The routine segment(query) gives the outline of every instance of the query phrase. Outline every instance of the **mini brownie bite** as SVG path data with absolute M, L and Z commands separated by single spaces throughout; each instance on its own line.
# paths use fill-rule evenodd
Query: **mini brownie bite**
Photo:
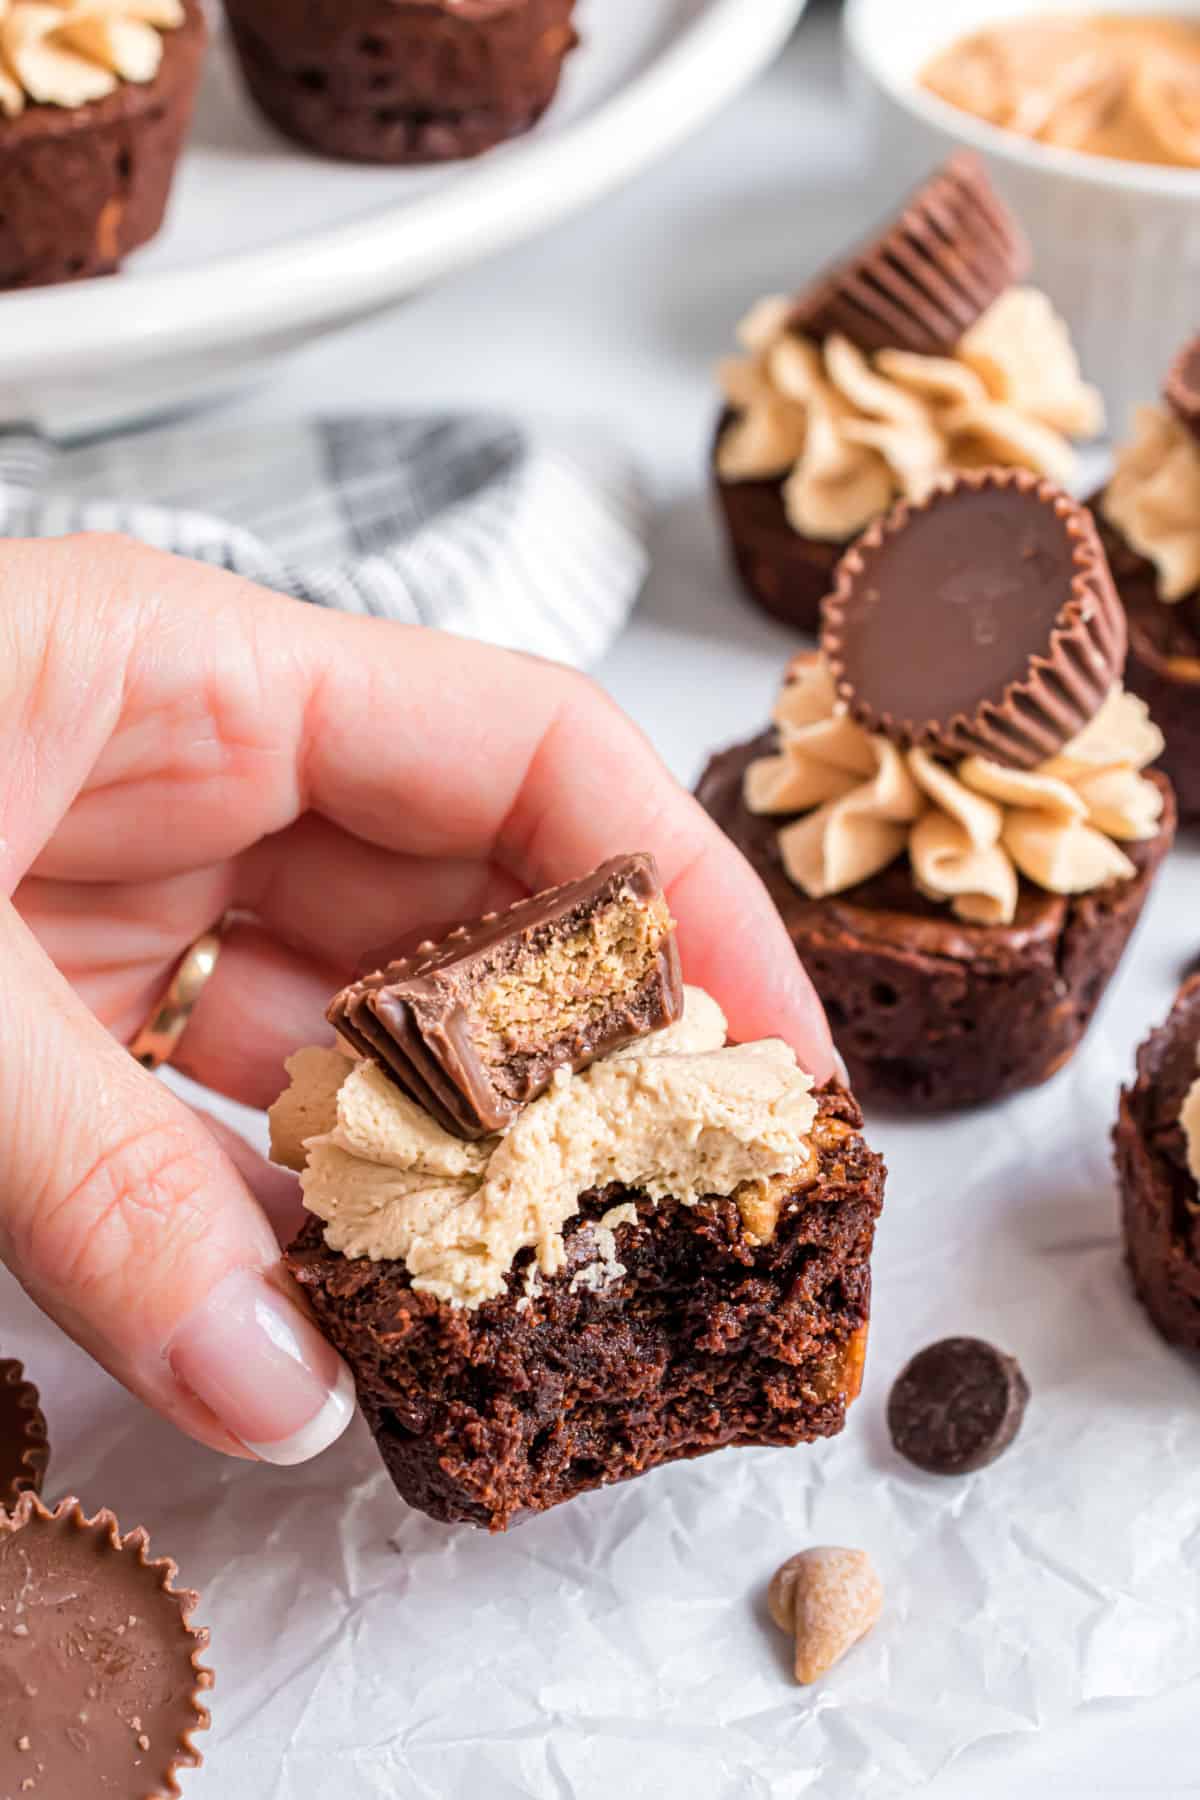
M 189 124 L 203 57 L 206 26 L 197 0 L 108 0 L 100 7 L 83 0 L 14 0 L 0 11 L 0 288 L 27 287 L 110 273 L 131 252 L 152 238 L 161 226 L 178 156 Z
M 1200 978 L 1197 974 L 1184 985 L 1164 1026 L 1152 1032 L 1138 1052 L 1135 1082 L 1122 1092 L 1114 1137 L 1126 1254 L 1138 1297 L 1163 1336 L 1173 1344 L 1200 1350 Z
M 1163 743 L 1142 702 L 1121 687 L 1125 623 L 1090 515 L 1054 485 L 1019 470 L 959 474 L 920 505 L 902 502 L 843 558 L 825 608 L 821 650 L 792 660 L 774 715 L 774 730 L 712 759 L 698 797 L 761 874 L 826 1007 L 857 1092 L 927 1112 L 977 1103 L 1047 1079 L 1075 1050 L 1125 947 L 1174 832 L 1170 783 L 1148 769 Z
M 322 1326 L 348 1362 L 381 1453 L 403 1498 L 436 1518 L 502 1530 L 516 1517 L 671 1461 L 734 1444 L 794 1444 L 837 1432 L 860 1386 L 869 1316 L 869 1260 L 883 1189 L 883 1165 L 862 1140 L 856 1103 L 834 1086 L 817 1093 L 782 1041 L 728 1045 L 721 1008 L 702 990 L 683 987 L 669 917 L 650 858 L 635 855 L 461 931 L 416 958 L 441 978 L 431 1011 L 419 1014 L 412 970 L 355 984 L 330 1009 L 339 1026 L 371 995 L 375 1018 L 396 1016 L 380 1001 L 394 985 L 407 1014 L 405 1056 L 366 1037 L 301 1051 L 288 1062 L 291 1085 L 272 1110 L 272 1155 L 298 1171 L 310 1220 L 287 1257 Z M 418 1041 L 430 1055 L 451 1036 L 510 1047 L 473 1067 L 438 1062 L 438 1087 L 411 1080 Z M 460 1019 L 447 1034 L 448 1002 Z
M 246 87 L 259 107 L 284 133 L 329 156 L 376 163 L 424 163 L 474 156 L 531 128 L 553 100 L 566 56 L 578 41 L 572 22 L 575 0 L 309 0 L 302 8 L 287 0 L 224 0 Z
M 770 613 L 814 635 L 834 567 L 849 543 L 899 498 L 922 500 L 948 471 L 985 465 L 1022 467 L 1064 483 L 1075 470 L 1071 439 L 1093 437 L 1104 423 L 1100 396 L 1084 383 L 1065 327 L 1041 291 L 1019 285 L 1029 261 L 1025 241 L 976 160 L 962 154 L 928 180 L 891 224 L 796 298 L 772 297 L 757 303 L 739 328 L 743 354 L 720 365 L 725 404 L 713 450 L 717 490 L 734 560 L 746 591 Z
M 1126 679 L 1130 688 L 1145 698 L 1165 736 L 1163 766 L 1175 786 L 1182 820 L 1200 822 L 1200 334 L 1180 352 L 1167 378 L 1162 405 L 1138 408 L 1132 441 L 1118 451 L 1114 474 L 1093 505 L 1128 619 L 1130 643 Z

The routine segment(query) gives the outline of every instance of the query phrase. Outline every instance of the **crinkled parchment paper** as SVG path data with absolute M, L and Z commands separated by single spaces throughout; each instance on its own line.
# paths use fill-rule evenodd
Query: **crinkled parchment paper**
M 1159 1343 L 1133 1302 L 1121 1267 L 1109 1143 L 1116 1093 L 1144 1029 L 1161 1018 L 1200 941 L 1200 851 L 1177 852 L 1084 1054 L 1046 1088 L 981 1114 L 938 1124 L 871 1121 L 892 1170 L 876 1265 L 875 1319 L 865 1392 L 842 1439 L 810 1450 L 725 1453 L 586 1498 L 498 1537 L 436 1525 L 401 1505 L 361 1425 L 317 1464 L 287 1472 L 230 1463 L 179 1440 L 60 1339 L 6 1277 L 0 1280 L 0 1351 L 23 1356 L 43 1394 L 55 1448 L 49 1490 L 113 1506 L 127 1527 L 141 1521 L 202 1594 L 218 1679 L 204 1771 L 187 1782 L 197 1800 L 459 1799 L 707 1796 L 862 1796 L 908 1791 L 980 1739 L 1030 1731 L 1098 1698 L 1149 1696 L 1200 1673 L 1200 1367 Z M 1026 1425 L 1013 1450 L 991 1469 L 956 1483 L 917 1474 L 892 1456 L 882 1420 L 887 1389 L 903 1358 L 931 1338 L 959 1330 L 987 1335 L 1021 1358 L 1034 1390 Z M 787 1644 L 766 1620 L 765 1584 L 779 1560 L 812 1541 L 868 1547 L 887 1583 L 886 1612 L 874 1635 L 814 1691 L 797 1690 L 788 1674 Z

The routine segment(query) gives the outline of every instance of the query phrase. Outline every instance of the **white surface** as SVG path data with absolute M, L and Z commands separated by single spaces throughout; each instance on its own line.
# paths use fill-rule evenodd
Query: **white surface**
M 273 131 L 246 99 L 223 34 L 214 43 L 166 229 L 114 279 L 0 296 L 0 414 L 43 420 L 52 430 L 95 425 L 111 416 L 111 395 L 121 392 L 123 415 L 204 391 L 266 351 L 377 308 L 560 220 L 640 170 L 699 126 L 769 60 L 804 7 L 804 0 L 757 0 L 748 14 L 739 0 L 579 0 L 581 47 L 567 59 L 560 93 L 535 131 L 473 162 L 426 170 L 366 168 L 313 157 Z
M 1045 12 L 1085 14 L 1097 10 L 1094 0 L 1023 0 L 922 0 L 920 7 L 900 6 L 893 0 L 847 0 L 847 33 L 866 88 L 874 99 L 882 150 L 889 158 L 926 167 L 956 148 L 968 146 L 987 155 L 998 185 L 1017 211 L 1034 246 L 1037 277 L 1070 321 L 1081 353 L 1104 391 L 1114 429 L 1124 430 L 1132 407 L 1155 393 L 1175 349 L 1196 329 L 1200 265 L 1200 171 L 1126 163 L 1032 143 L 950 106 L 918 87 L 919 74 L 931 56 L 982 24 Z M 1107 10 L 1150 15 L 1166 11 L 1200 20 L 1200 1 L 1122 0 Z
M 1194 899 L 1200 850 L 1177 855 L 1084 1054 L 1054 1085 L 991 1112 L 936 1127 L 871 1122 L 893 1171 L 876 1263 L 875 1324 L 866 1390 L 845 1437 L 822 1451 L 725 1455 L 580 1502 L 495 1542 L 408 1516 L 394 1500 L 359 1429 L 311 1471 L 243 1471 L 180 1444 L 54 1338 L 16 1293 L 0 1287 L 7 1339 L 44 1376 L 57 1450 L 52 1480 L 145 1521 L 204 1594 L 218 1677 L 207 1773 L 186 1783 L 196 1800 L 316 1800 L 348 1794 L 436 1800 L 600 1800 L 616 1787 L 632 1796 L 838 1796 L 888 1790 L 863 1770 L 864 1744 L 912 1743 L 892 1785 L 916 1782 L 979 1716 L 961 1697 L 977 1675 L 990 1685 L 994 1738 L 932 1781 L 935 1800 L 1195 1795 L 1197 1702 L 1196 1373 L 1157 1344 L 1130 1301 L 1119 1270 L 1107 1142 L 1117 1084 L 1197 946 Z M 829 16 L 820 11 L 775 71 L 696 143 L 629 192 L 546 240 L 456 280 L 400 314 L 303 354 L 243 410 L 283 417 L 299 408 L 498 403 L 600 422 L 639 452 L 658 508 L 657 564 L 641 615 L 600 673 L 687 779 L 709 747 L 759 727 L 792 640 L 741 604 L 725 571 L 702 486 L 714 401 L 708 370 L 747 298 L 790 282 L 885 207 L 889 177 L 865 178 L 862 141 L 838 92 Z M 1025 1359 L 1036 1393 L 1025 1436 L 1007 1461 L 960 1487 L 903 1475 L 886 1452 L 880 1409 L 901 1357 L 929 1336 L 962 1327 L 992 1334 Z M 762 1586 L 777 1560 L 816 1535 L 871 1547 L 888 1582 L 889 1610 L 874 1640 L 813 1696 L 787 1680 L 784 1642 L 763 1619 Z M 1093 1695 L 1118 1691 L 1167 1661 L 1188 1683 L 1158 1700 L 1095 1703 L 1066 1723 L 1056 1709 L 1081 1679 Z M 836 1773 L 814 1774 L 815 1742 L 832 1745 Z M 506 1667 L 519 1668 L 520 1703 L 503 1699 Z M 983 1600 L 1005 1612 L 1003 1627 L 981 1628 Z M 1034 1702 L 1035 1677 L 1056 1705 Z

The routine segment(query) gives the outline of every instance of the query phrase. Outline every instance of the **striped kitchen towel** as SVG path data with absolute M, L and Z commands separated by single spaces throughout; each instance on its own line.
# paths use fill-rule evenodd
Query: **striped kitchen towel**
M 121 531 L 168 550 L 224 567 L 305 602 L 434 627 L 585 668 L 596 661 L 618 635 L 633 607 L 647 571 L 643 511 L 632 469 L 594 444 L 567 449 L 511 421 L 486 416 L 418 417 L 368 415 L 218 427 L 191 422 L 64 448 L 23 430 L 0 434 L 0 536 L 54 536 L 81 530 Z

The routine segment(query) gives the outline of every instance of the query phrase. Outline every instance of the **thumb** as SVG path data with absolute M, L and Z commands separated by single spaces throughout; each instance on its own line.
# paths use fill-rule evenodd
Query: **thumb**
M 353 1384 L 345 1365 L 311 1322 L 281 1264 L 274 1234 L 233 1163 L 197 1117 L 123 1050 L 79 1001 L 8 903 L 0 900 L 0 966 L 5 967 L 5 1010 L 0 1042 L 0 1255 L 41 1307 L 121 1382 L 192 1436 L 216 1448 L 289 1465 L 317 1454 L 339 1436 L 354 1412 Z

